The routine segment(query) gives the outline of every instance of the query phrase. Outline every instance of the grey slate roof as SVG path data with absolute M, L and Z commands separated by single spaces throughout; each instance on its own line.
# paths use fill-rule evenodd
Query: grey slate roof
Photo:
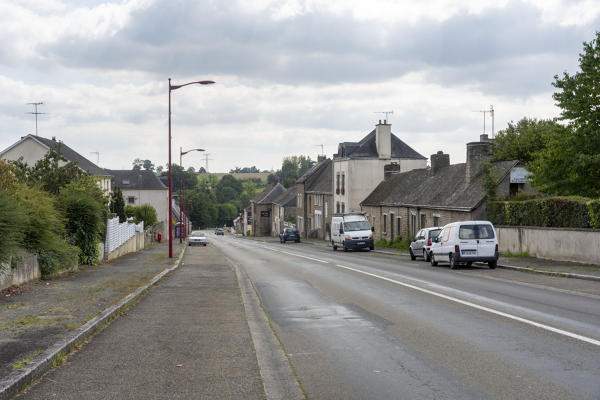
M 45 146 L 61 154 L 69 161 L 76 163 L 82 169 L 94 176 L 106 176 L 110 175 L 106 171 L 90 161 L 78 153 L 62 142 L 33 135 L 28 135 L 23 139 L 29 137 L 39 142 Z
M 485 191 L 482 185 L 482 173 L 480 172 L 472 179 L 470 184 L 466 184 L 466 163 L 447 166 L 441 169 L 433 176 L 430 168 L 417 169 L 402 173 L 393 174 L 377 186 L 360 204 L 364 206 L 378 206 L 382 205 L 397 206 L 415 206 L 452 209 L 471 210 L 477 207 L 485 197 Z M 514 166 L 518 164 L 518 161 L 502 161 L 493 163 L 498 182 L 505 177 Z
M 378 155 L 376 144 L 376 131 L 375 129 L 358 142 L 344 142 L 339 144 L 337 153 L 333 158 L 376 158 Z M 391 158 L 417 159 L 425 159 L 427 158 L 417 152 L 404 142 L 392 133 L 391 136 Z
M 283 193 L 276 198 L 273 202 L 282 206 L 287 207 L 295 207 L 297 200 L 297 189 L 295 185 L 289 188 Z
M 112 176 L 111 181 L 111 188 L 118 187 L 122 189 L 147 190 L 164 190 L 169 188 L 153 173 L 155 172 L 144 170 L 105 170 Z
M 255 196 L 254 202 L 257 204 L 268 204 L 273 203 L 276 198 L 280 195 L 286 191 L 285 187 L 278 182 L 275 186 L 267 186 L 267 188 L 256 197 Z
M 333 194 L 333 163 L 331 159 L 325 159 L 315 166 L 318 167 L 309 180 L 305 184 L 305 192 L 310 193 L 316 193 Z

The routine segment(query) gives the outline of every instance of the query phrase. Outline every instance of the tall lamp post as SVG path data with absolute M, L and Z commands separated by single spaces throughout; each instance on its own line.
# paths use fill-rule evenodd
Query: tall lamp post
M 182 147 L 180 147 L 180 167 L 182 170 L 182 174 L 180 180 L 180 232 L 179 230 L 180 244 L 187 234 L 187 222 L 184 223 L 184 218 L 186 218 L 183 214 L 184 209 L 183 190 L 183 175 L 182 156 L 190 152 L 195 151 L 202 152 L 206 150 L 198 148 L 186 151 L 182 151 Z M 183 235 L 182 232 L 186 232 Z
M 172 233 L 173 229 L 172 224 L 172 186 L 171 163 L 171 91 L 178 89 L 182 87 L 194 84 L 205 85 L 215 84 L 215 82 L 210 80 L 189 82 L 181 85 L 171 85 L 171 77 L 168 80 L 168 108 L 169 106 L 168 115 L 168 228 L 169 250 L 169 258 L 173 258 L 173 246 Z

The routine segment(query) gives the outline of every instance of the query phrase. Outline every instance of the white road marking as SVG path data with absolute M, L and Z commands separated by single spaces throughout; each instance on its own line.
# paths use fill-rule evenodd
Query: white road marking
M 600 346 L 600 341 L 595 339 L 580 335 L 567 331 L 533 321 L 500 311 L 463 300 L 426 289 L 410 284 L 402 282 L 389 278 L 342 265 L 336 264 L 337 267 L 386 281 L 441 298 L 455 302 L 473 308 L 517 321 L 546 330 L 555 333 L 579 340 L 588 343 L 598 346 Z
M 483 311 L 487 312 L 510 319 L 529 325 L 578 340 L 594 345 L 600 346 L 600 340 L 598 340 L 574 333 L 530 320 L 514 315 L 487 307 L 430 290 L 382 276 L 339 264 L 335 264 L 336 267 L 348 270 L 379 279 L 402 286 L 454 302 Z M 329 264 L 330 262 L 293 253 L 276 249 L 268 246 L 258 246 L 266 249 L 298 257 L 304 258 L 323 263 Z

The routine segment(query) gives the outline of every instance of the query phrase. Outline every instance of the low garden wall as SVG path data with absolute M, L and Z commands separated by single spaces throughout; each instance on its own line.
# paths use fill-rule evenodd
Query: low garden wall
M 499 253 L 527 253 L 532 256 L 540 258 L 562 261 L 568 261 L 600 265 L 600 229 L 554 228 L 544 227 L 495 226 L 499 240 Z
M 26 254 L 21 256 L 21 260 L 16 264 L 16 268 L 12 268 L 9 264 L 0 265 L 0 290 L 7 288 L 13 285 L 18 285 L 41 277 L 41 273 L 37 258 L 37 256 L 33 254 Z

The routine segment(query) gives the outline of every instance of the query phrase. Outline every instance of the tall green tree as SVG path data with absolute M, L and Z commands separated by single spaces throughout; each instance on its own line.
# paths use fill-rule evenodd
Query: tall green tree
M 126 218 L 125 211 L 125 204 L 122 192 L 119 187 L 115 187 L 111 194 L 110 201 L 110 212 L 116 214 L 119 218 L 119 222 L 125 222 Z
M 524 117 L 516 123 L 510 121 L 507 128 L 499 131 L 492 144 L 493 148 L 493 161 L 512 160 L 519 160 L 528 163 L 533 160 L 537 153 L 545 149 L 548 143 L 550 135 L 554 132 L 565 128 L 554 120 L 540 120 Z
M 65 186 L 72 181 L 74 181 L 88 174 L 72 162 L 68 162 L 59 152 L 52 150 L 46 153 L 44 157 L 36 162 L 33 167 L 30 167 L 20 159 L 11 163 L 15 166 L 15 173 L 19 179 L 21 181 L 31 185 L 36 185 L 40 187 L 44 190 L 54 195 L 58 194 L 61 188 Z
M 580 195 L 590 197 L 600 197 L 600 32 L 597 32 L 595 38 L 589 43 L 583 42 L 583 51 L 579 56 L 580 71 L 571 76 L 565 71 L 562 76 L 556 75 L 553 85 L 557 90 L 553 96 L 558 107 L 562 110 L 560 118 L 568 123 L 568 128 L 553 133 L 545 150 L 539 153 L 532 164 L 533 181 L 543 192 L 565 195 Z
M 155 165 L 150 161 L 152 160 L 141 160 L 140 158 L 136 158 L 132 163 L 133 167 L 132 169 L 135 170 L 139 170 L 143 169 L 149 171 L 154 171 L 155 169 Z

